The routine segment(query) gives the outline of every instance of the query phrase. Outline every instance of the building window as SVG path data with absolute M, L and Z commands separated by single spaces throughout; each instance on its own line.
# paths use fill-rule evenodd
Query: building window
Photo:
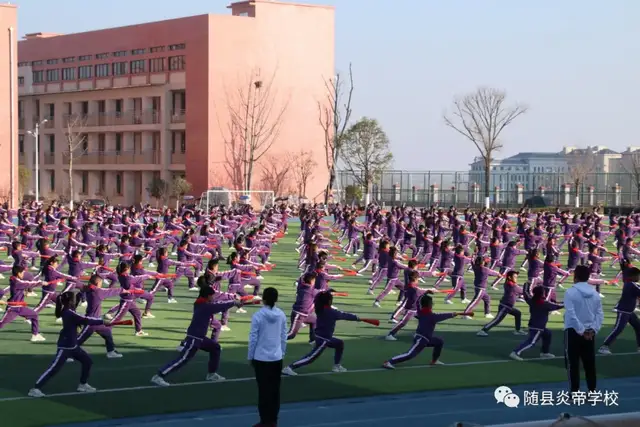
M 60 73 L 59 74 L 59 69 L 50 69 L 52 70 L 47 70 L 47 80 L 48 82 L 59 81 Z
M 70 81 L 75 80 L 75 68 L 63 68 L 62 71 L 62 79 L 65 81 Z
M 24 154 L 25 150 L 24 143 L 24 135 L 19 135 L 19 152 L 20 154 Z
M 145 60 L 136 60 L 130 62 L 130 73 L 133 74 L 137 74 L 144 73 L 145 71 Z
M 50 191 L 53 192 L 55 191 L 55 170 L 51 170 L 50 172 L 49 179 L 49 183 Z
M 81 184 L 81 194 L 82 194 L 86 195 L 88 192 L 88 173 L 87 171 L 83 171 L 81 177 L 82 175 Z
M 29 66 L 29 62 L 19 62 L 18 65 L 18 67 L 22 67 Z
M 33 71 L 33 83 L 40 83 L 44 82 L 44 71 L 42 70 L 38 71 Z
M 249 13 L 247 12 L 241 12 L 240 14 L 239 12 L 237 16 L 246 17 L 250 16 L 249 15 Z
M 116 63 L 112 64 L 113 69 L 113 73 L 112 73 L 114 76 L 127 74 L 127 63 L 125 62 L 120 62 Z
M 151 47 L 150 49 L 150 53 L 153 53 L 164 52 L 165 48 L 164 46 L 158 46 L 154 47 Z
M 63 58 L 62 62 L 65 63 L 70 63 L 75 62 L 75 57 L 65 57 L 67 58 Z
M 92 66 L 82 66 L 78 68 L 79 79 L 88 79 L 92 77 Z
M 185 66 L 185 56 L 183 55 L 181 56 L 177 56 L 169 57 L 169 70 L 173 71 L 184 70 Z
M 54 65 L 58 63 L 58 59 L 50 59 L 46 61 L 47 65 Z
M 38 66 L 43 65 L 43 61 L 41 60 L 37 60 L 39 61 L 32 61 L 31 65 L 34 66 Z
M 186 48 L 186 46 L 183 42 L 182 44 L 178 44 L 170 45 L 169 48 L 170 51 L 178 50 L 182 50 Z
M 127 55 L 127 51 L 123 51 L 125 50 L 121 51 L 113 52 L 113 56 L 116 57 L 123 57 Z
M 24 84 L 24 77 L 20 76 L 22 77 L 18 77 L 18 85 L 23 86 Z
M 95 73 L 96 77 L 107 77 L 109 76 L 109 72 L 110 64 L 99 64 L 95 66 Z
M 150 59 L 149 62 L 149 68 L 152 73 L 165 71 L 165 58 L 156 58 L 154 59 Z
M 106 186 L 106 173 L 105 171 L 101 171 L 99 177 L 99 191 L 103 194 L 104 194 Z
M 147 53 L 145 48 L 141 48 L 139 49 L 133 49 L 131 52 L 132 55 L 139 55 Z
M 116 133 L 115 136 L 115 150 L 118 155 L 121 152 L 122 148 L 122 134 L 120 133 Z
M 118 195 L 122 195 L 122 174 L 120 173 L 116 173 L 116 194 Z
M 109 57 L 109 53 L 101 53 L 96 55 L 96 59 L 105 59 Z
M 49 139 L 49 151 L 50 153 L 54 153 L 55 151 L 55 134 L 50 134 L 48 135 Z
M 93 59 L 93 56 L 91 55 L 81 55 L 83 56 L 79 56 L 79 61 L 89 61 Z

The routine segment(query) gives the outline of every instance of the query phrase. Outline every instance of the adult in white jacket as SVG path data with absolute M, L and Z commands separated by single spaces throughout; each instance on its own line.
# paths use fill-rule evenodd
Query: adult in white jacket
M 594 337 L 602 327 L 604 316 L 601 299 L 594 286 L 588 283 L 590 278 L 590 269 L 586 266 L 577 266 L 574 273 L 574 285 L 564 293 L 564 302 L 565 311 L 564 318 L 565 340 L 565 363 L 570 383 L 570 391 L 574 393 L 579 391 L 580 385 L 580 362 L 582 362 L 589 391 L 596 391 L 596 359 L 595 354 L 596 350 Z
M 282 310 L 275 306 L 278 299 L 278 291 L 271 287 L 264 290 L 262 298 L 263 307 L 253 315 L 249 334 L 248 359 L 254 368 L 259 392 L 258 405 L 260 422 L 253 427 L 276 427 L 280 408 L 280 393 L 281 373 L 283 366 L 283 359 L 286 352 L 287 334 L 287 325 L 286 316 Z

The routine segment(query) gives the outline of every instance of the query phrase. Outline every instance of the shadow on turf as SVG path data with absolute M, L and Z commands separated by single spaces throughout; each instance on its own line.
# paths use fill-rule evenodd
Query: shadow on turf
M 255 404 L 255 383 L 251 380 L 165 389 L 158 388 L 99 394 L 94 396 L 69 396 L 52 398 L 48 404 L 60 404 L 60 423 L 80 422 L 92 420 L 211 409 Z M 412 375 L 407 379 L 407 375 L 381 372 L 302 376 L 283 382 L 283 401 L 288 402 L 345 398 L 403 391 L 421 391 L 420 381 L 429 378 L 429 389 L 450 388 L 450 383 L 459 382 L 458 367 L 453 367 L 443 375 L 421 370 L 397 371 Z M 179 356 L 177 351 L 150 348 L 142 345 L 122 345 L 121 349 L 126 356 L 122 359 L 110 360 L 105 357 L 101 340 L 92 337 L 85 349 L 92 355 L 94 364 L 90 383 L 101 390 L 151 385 L 149 379 L 159 368 Z M 436 334 L 446 340 L 442 359 L 447 361 L 448 345 L 455 345 L 455 353 L 468 352 L 470 359 L 505 359 L 524 337 L 514 336 L 511 329 L 494 329 L 487 338 L 476 337 L 472 332 L 444 332 Z M 378 368 L 384 360 L 378 357 L 387 358 L 408 350 L 411 345 L 411 331 L 400 333 L 398 342 L 350 339 L 346 335 L 344 365 L 352 370 Z M 52 360 L 52 356 L 0 355 L 3 368 L 0 383 L 4 396 L 24 395 Z M 56 411 L 38 411 L 32 399 L 0 403 L 0 410 L 8 425 L 49 426 L 57 418 Z M 246 347 L 224 348 L 232 343 L 243 344 L 238 340 L 223 341 L 222 363 L 219 372 L 228 378 L 251 378 L 253 373 L 246 359 Z M 171 383 L 202 382 L 206 373 L 207 354 L 200 353 L 181 370 L 167 378 Z M 43 390 L 51 394 L 74 391 L 79 373 L 79 364 L 69 363 Z M 640 368 L 613 363 L 599 363 L 599 377 L 615 377 L 640 375 Z M 562 366 L 562 331 L 553 331 L 552 350 L 559 357 L 553 361 L 530 361 L 520 366 L 527 370 L 536 370 L 537 365 Z M 311 347 L 305 342 L 307 331 L 303 330 L 294 342 L 289 343 L 286 361 L 289 362 L 309 352 Z M 312 366 L 300 369 L 299 374 L 329 371 L 333 363 L 333 350 L 328 349 Z M 630 334 L 625 334 L 613 349 L 620 352 L 636 349 Z M 427 364 L 431 357 L 431 349 L 427 349 L 409 364 Z M 374 354 L 356 356 L 358 346 L 373 346 L 379 350 Z M 488 370 L 482 364 L 473 369 L 465 369 L 460 375 L 468 376 Z M 507 365 L 488 365 L 505 372 L 521 369 L 515 363 Z M 525 359 L 538 357 L 541 343 L 523 354 Z M 11 422 L 11 417 L 19 417 L 29 423 Z M 468 346 L 468 350 L 460 347 L 461 342 Z

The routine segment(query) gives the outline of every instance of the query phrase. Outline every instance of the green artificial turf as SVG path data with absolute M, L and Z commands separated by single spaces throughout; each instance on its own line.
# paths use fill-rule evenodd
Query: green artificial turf
M 44 399 L 21 399 L 53 359 L 59 326 L 54 323 L 52 309 L 41 314 L 42 333 L 48 340 L 44 343 L 29 343 L 29 326 L 19 319 L 0 332 L 0 411 L 4 425 L 12 427 L 30 427 L 256 404 L 256 393 L 251 369 L 246 359 L 247 334 L 252 312 L 258 308 L 249 306 L 247 315 L 231 314 L 230 325 L 232 331 L 222 333 L 220 341 L 223 349 L 220 373 L 231 381 L 215 384 L 203 384 L 206 371 L 207 354 L 199 354 L 182 370 L 167 378 L 175 387 L 153 388 L 149 381 L 158 368 L 177 356 L 176 346 L 184 336 L 195 295 L 186 290 L 186 281 L 182 280 L 175 289 L 179 304 L 168 305 L 163 295 L 158 294 L 153 309 L 156 319 L 142 320 L 149 337 L 135 337 L 131 327 L 114 328 L 114 336 L 117 348 L 125 358 L 112 360 L 106 358 L 102 339 L 95 334 L 84 347 L 92 356 L 94 362 L 90 384 L 99 389 L 115 391 L 88 395 L 75 395 L 79 371 L 79 364 L 69 364 L 42 390 L 49 394 L 71 393 Z M 526 337 L 512 335 L 513 321 L 510 316 L 486 338 L 475 337 L 475 333 L 484 323 L 481 306 L 476 309 L 479 316 L 473 320 L 455 319 L 440 324 L 435 332 L 446 341 L 441 361 L 454 366 L 419 368 L 430 361 L 430 349 L 406 364 L 407 368 L 389 372 L 380 370 L 380 364 L 390 357 L 408 350 L 416 324 L 413 320 L 394 343 L 380 339 L 393 326 L 387 323 L 388 315 L 395 307 L 396 295 L 389 295 L 380 308 L 372 307 L 373 297 L 365 295 L 368 277 L 349 277 L 331 284 L 336 290 L 350 293 L 349 297 L 335 299 L 339 309 L 382 320 L 379 328 L 362 323 L 340 322 L 335 335 L 346 341 L 343 365 L 352 372 L 332 375 L 333 351 L 329 349 L 313 364 L 300 370 L 301 376 L 283 381 L 283 402 L 289 402 L 432 390 L 559 381 L 566 380 L 563 358 L 562 316 L 551 316 L 549 327 L 554 330 L 551 352 L 561 357 L 551 360 L 537 360 L 540 344 L 523 355 L 534 359 L 527 362 L 507 361 L 508 354 Z M 264 285 L 275 286 L 281 291 L 280 306 L 289 317 L 294 291 L 293 283 L 299 274 L 294 244 L 297 224 L 275 248 L 271 259 L 278 267 L 265 275 Z M 601 377 L 640 376 L 639 355 L 620 355 L 599 358 L 597 374 Z M 598 338 L 598 345 L 612 327 L 615 316 L 612 310 L 620 292 L 619 288 L 607 287 L 604 302 L 606 325 Z M 310 351 L 306 328 L 288 345 L 286 361 L 292 361 Z M 634 353 L 636 348 L 633 332 L 629 327 L 611 349 L 616 353 Z M 455 305 L 445 305 L 438 296 L 436 311 L 459 311 L 464 308 L 457 298 Z M 492 310 L 495 315 L 500 292 L 492 291 Z M 529 319 L 526 304 L 518 304 L 524 314 L 523 325 Z M 606 263 L 604 269 L 608 279 L 616 273 Z M 105 310 L 117 302 L 117 298 L 104 303 Z M 30 297 L 27 301 L 33 306 L 38 300 Z

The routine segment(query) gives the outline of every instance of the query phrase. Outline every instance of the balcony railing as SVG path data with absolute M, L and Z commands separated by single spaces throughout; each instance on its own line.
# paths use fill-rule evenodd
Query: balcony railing
M 49 129 L 54 128 L 55 123 L 54 122 L 54 117 L 51 116 L 43 118 L 47 120 L 44 124 L 43 127 Z
M 24 130 L 25 128 L 25 121 L 24 117 L 20 117 L 18 120 L 18 127 L 20 130 Z
M 177 152 L 171 154 L 171 164 L 185 164 L 185 153 L 181 153 Z
M 65 122 L 69 119 L 74 119 L 78 116 L 81 120 L 82 124 L 86 127 L 113 126 L 140 125 L 159 124 L 161 121 L 161 110 L 132 110 L 121 112 L 105 112 L 79 115 L 65 115 Z
M 55 153 L 49 152 L 45 152 L 43 157 L 43 161 L 45 165 L 54 165 L 55 163 Z
M 173 110 L 171 116 L 171 123 L 185 123 L 185 119 L 186 111 L 185 109 L 176 109 L 178 110 Z
M 161 159 L 160 156 L 160 151 L 151 150 L 142 152 L 128 151 L 91 151 L 84 153 L 80 152 L 74 153 L 73 162 L 77 165 L 122 165 L 145 164 L 159 164 Z M 69 155 L 67 151 L 63 155 L 63 160 L 64 164 L 68 164 L 69 160 Z

